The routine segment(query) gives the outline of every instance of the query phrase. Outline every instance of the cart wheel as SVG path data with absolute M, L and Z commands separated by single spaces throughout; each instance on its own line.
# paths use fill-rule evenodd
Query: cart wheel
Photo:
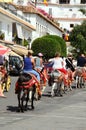
M 8 92 L 10 88 L 11 82 L 10 76 L 7 77 L 6 86 L 6 91 Z
M 1 86 L 2 88 L 3 93 L 5 90 L 6 84 L 4 83 L 3 82 Z

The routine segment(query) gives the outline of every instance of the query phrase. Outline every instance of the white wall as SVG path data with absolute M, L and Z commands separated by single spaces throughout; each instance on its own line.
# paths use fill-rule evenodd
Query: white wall
M 70 4 L 80 4 L 80 1 L 82 0 L 70 0 Z M 53 3 L 59 3 L 59 0 L 50 0 L 52 4 Z M 68 0 L 66 0 L 66 1 L 67 1 Z
M 27 17 L 29 17 L 31 21 L 31 24 L 35 26 L 36 27 L 36 31 L 32 31 L 32 35 L 30 34 L 31 39 L 32 41 L 31 42 L 33 42 L 33 39 L 34 40 L 39 37 L 46 35 L 48 33 L 53 35 L 57 35 L 61 37 L 62 37 L 62 32 L 57 28 L 47 21 L 47 20 L 40 16 L 36 14 L 30 14 L 30 17 L 29 14 L 27 14 Z M 31 47 L 31 43 L 30 43 L 30 47 Z
M 62 4 L 56 5 L 58 4 L 54 5 L 56 4 L 52 5 L 51 5 L 46 6 L 48 7 L 44 6 L 44 4 L 38 4 L 37 7 L 39 7 L 43 9 L 48 13 L 49 13 L 49 8 L 52 8 L 52 17 L 55 18 L 61 18 L 59 19 L 64 18 L 86 18 L 86 16 L 82 14 L 82 13 L 78 10 L 82 8 L 86 9 L 86 4 L 82 5 L 83 4 L 79 5 L 78 4 L 77 6 L 78 2 L 80 3 L 80 0 L 75 0 L 73 1 L 73 0 L 71 0 L 71 3 L 73 4 L 73 2 L 75 1 L 77 4 L 72 5 L 69 5 L 69 6 L 65 4 L 63 6 Z M 64 30 L 64 27 L 65 25 L 65 29 L 66 28 L 69 30 L 71 30 L 70 25 L 71 24 L 69 23 L 76 24 L 77 23 L 78 24 L 79 23 L 80 25 L 81 21 L 77 20 L 79 21 L 73 21 L 73 23 L 71 21 L 71 20 L 68 22 L 63 20 L 64 21 L 60 20 L 62 21 L 59 20 L 57 21 L 61 24 L 59 25 L 63 25 L 63 26 L 61 26 Z M 67 24 L 65 23 L 67 22 Z
M 13 2 L 21 5 L 24 4 L 22 5 L 26 5 L 29 0 L 13 0 Z
M 80 4 L 80 1 L 82 0 L 70 0 L 70 4 Z
M 57 21 L 59 22 L 61 27 L 68 30 L 69 31 L 70 31 L 74 28 L 70 27 L 70 24 L 74 24 L 74 26 L 79 25 L 81 25 L 82 22 L 80 21 L 76 22 L 78 21 L 62 21 L 64 20 L 60 21 L 62 20 Z
M 0 20 L 2 23 L 2 32 L 5 33 L 5 40 L 8 41 L 12 41 L 12 22 L 6 18 L 1 16 L 0 14 Z

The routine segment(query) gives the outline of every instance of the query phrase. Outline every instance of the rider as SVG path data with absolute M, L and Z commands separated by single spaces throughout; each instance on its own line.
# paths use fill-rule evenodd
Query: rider
M 42 59 L 43 55 L 42 53 L 38 53 L 38 56 L 35 61 L 35 68 L 38 69 L 42 69 L 43 65 L 43 57 Z
M 86 64 L 86 58 L 84 54 L 81 54 L 77 59 L 77 66 L 82 67 L 84 67 Z
M 44 82 L 44 86 L 46 86 L 47 77 L 47 73 L 45 67 L 44 69 L 43 60 L 43 54 L 42 53 L 38 53 L 38 56 L 35 60 L 35 69 L 40 72 L 41 70 L 43 75 L 44 79 L 43 77 Z
M 72 78 L 72 73 L 64 68 L 64 61 L 60 55 L 59 51 L 58 53 L 57 51 L 53 60 L 53 64 L 52 68 L 55 70 L 59 70 L 61 73 L 61 79 L 63 79 L 64 83 L 64 84 L 67 88 L 68 89 L 72 90 L 71 86 Z
M 66 76 L 67 72 L 67 71 L 64 67 L 64 62 L 62 58 L 61 59 L 60 54 L 61 53 L 57 52 L 55 54 L 55 58 L 54 56 L 52 63 L 53 61 L 53 66 L 52 67 L 54 70 L 57 69 L 61 72 L 65 74 Z
M 66 59 L 66 66 L 67 70 L 69 67 L 73 73 L 75 70 L 73 63 L 73 58 L 71 54 L 68 54 L 67 58 Z
M 26 73 L 30 73 L 34 74 L 37 78 L 40 83 L 40 76 L 38 72 L 34 70 L 35 64 L 34 58 L 32 56 L 33 52 L 34 51 L 30 50 L 29 49 L 27 57 L 24 58 L 24 66 L 23 71 Z
M 34 69 L 35 65 L 35 62 L 33 56 L 32 57 L 33 52 L 34 51 L 30 50 L 29 49 L 28 54 L 25 58 L 24 56 L 24 63 L 23 72 L 25 73 L 29 73 L 33 74 L 38 78 L 36 79 L 35 77 L 36 82 L 37 81 L 39 88 L 40 86 L 40 74 Z M 41 95 L 41 92 L 38 93 Z

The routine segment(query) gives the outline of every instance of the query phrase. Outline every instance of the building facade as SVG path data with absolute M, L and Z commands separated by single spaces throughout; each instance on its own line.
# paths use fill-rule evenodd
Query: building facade
M 19 37 L 18 38 L 21 43 L 22 39 L 26 38 L 24 39 L 28 39 L 30 33 L 31 35 L 33 30 L 34 31 L 37 29 L 32 25 L 30 24 L 32 23 L 28 23 L 30 22 L 25 20 L 26 19 L 21 19 L 23 18 L 19 15 L 18 10 L 15 9 L 14 6 L 7 4 L 5 5 L 4 3 L 0 3 L 0 34 L 1 36 L 3 33 L 3 38 L 2 36 L 1 40 L 5 40 L 6 41 L 11 42 L 13 41 L 15 37 Z
M 44 3 L 43 5 L 43 1 L 40 0 L 40 3 L 39 0 L 38 0 L 37 5 L 37 7 L 39 7 L 43 9 L 44 7 L 45 9 L 45 11 L 50 14 L 51 14 L 53 18 L 54 18 L 56 22 L 58 22 L 60 26 L 62 29 L 66 29 L 67 31 L 71 31 L 75 25 L 76 26 L 78 24 L 80 25 L 85 19 L 86 21 L 86 13 L 84 14 L 79 10 L 86 10 L 86 0 L 47 0 L 48 4 L 48 5 L 47 7 Z
M 15 36 L 15 33 L 17 36 L 20 43 L 21 40 L 21 43 L 23 39 L 30 40 L 31 40 L 31 42 L 35 39 L 44 35 L 49 34 L 57 35 L 61 37 L 62 37 L 63 31 L 59 26 L 50 19 L 44 15 L 34 6 L 30 4 L 27 5 L 27 3 L 22 1 L 20 1 L 20 4 L 19 1 L 15 1 L 15 3 L 10 3 L 12 4 L 6 3 L 8 4 L 3 3 L 1 4 L 0 2 L 0 8 L 2 11 L 2 12 L 0 11 L 1 12 L 0 15 L 2 18 L 1 20 L 0 18 L 0 28 L 1 26 L 0 31 L 1 31 L 5 33 L 5 38 L 3 39 L 9 41 L 13 41 L 13 40 Z M 23 2 L 24 5 L 21 5 L 21 2 Z
M 86 10 L 86 0 L 46 0 L 47 2 L 47 7 L 46 4 L 45 5 L 44 0 L 25 0 L 27 1 L 23 0 L 22 1 L 20 0 L 14 0 L 14 2 L 21 4 L 21 3 L 25 5 L 29 4 L 28 3 L 28 2 L 32 2 L 32 4 L 33 4 L 37 7 L 35 8 L 40 8 L 44 10 L 49 14 L 51 15 L 55 22 L 59 23 L 60 28 L 63 28 L 61 29 L 68 31 L 66 32 L 70 32 L 73 28 L 75 26 L 78 24 L 79 26 L 85 19 L 86 21 L 86 12 L 84 15 L 83 12 L 80 10 Z

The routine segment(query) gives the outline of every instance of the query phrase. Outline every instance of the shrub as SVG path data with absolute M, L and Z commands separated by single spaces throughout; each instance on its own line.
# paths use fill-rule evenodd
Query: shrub
M 54 41 L 55 39 L 58 43 L 59 45 L 60 43 L 60 52 L 62 56 L 66 56 L 67 52 L 66 47 L 66 42 L 63 40 L 64 39 L 56 35 L 46 35 L 48 36 L 43 36 L 48 38 L 51 37 Z
M 40 38 L 38 38 L 33 41 L 31 49 L 34 51 L 34 55 L 36 55 L 40 52 L 43 53 L 44 57 L 47 59 L 54 57 L 54 56 L 56 52 L 60 52 L 62 56 L 65 56 L 66 52 L 66 45 L 63 39 L 58 36 L 54 35 L 48 35 L 44 36 Z

